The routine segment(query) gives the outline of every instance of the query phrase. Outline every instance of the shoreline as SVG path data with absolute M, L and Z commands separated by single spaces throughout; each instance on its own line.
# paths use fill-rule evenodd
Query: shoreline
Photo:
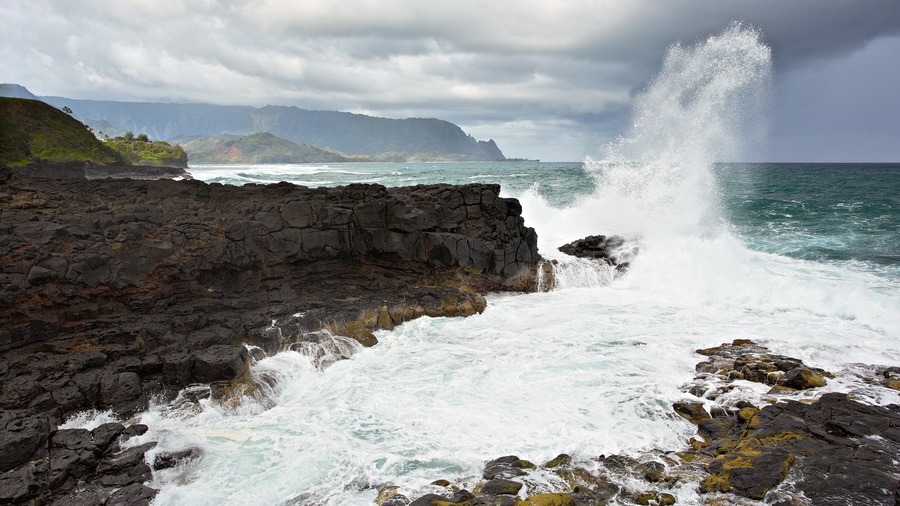
M 192 179 L 189 168 L 117 164 L 100 164 L 88 162 L 43 162 L 21 166 L 9 168 L 12 172 L 24 177 L 35 178 L 89 180 L 109 178 L 139 180 L 177 179 Z
M 189 383 L 209 384 L 222 403 L 254 387 L 247 382 L 249 362 L 293 345 L 320 342 L 323 332 L 346 336 L 368 347 L 378 342 L 372 333 L 421 316 L 463 316 L 483 311 L 487 292 L 534 290 L 539 259 L 534 231 L 524 226 L 519 201 L 499 197 L 499 185 L 436 185 L 400 188 L 366 185 L 311 189 L 286 183 L 232 187 L 193 180 L 41 179 L 0 167 L 0 199 L 5 203 L 2 219 L 5 292 L 0 293 L 0 316 L 8 323 L 0 332 L 0 375 L 4 436 L 0 441 L 0 501 L 50 501 L 87 486 L 104 498 L 132 485 L 129 502 L 152 493 L 140 487 L 150 474 L 146 464 L 129 452 L 127 467 L 119 447 L 84 430 L 55 430 L 68 415 L 91 408 L 111 409 L 124 419 L 147 408 L 149 396 L 162 395 L 170 400 Z M 121 433 L 129 429 L 115 425 L 103 430 Z

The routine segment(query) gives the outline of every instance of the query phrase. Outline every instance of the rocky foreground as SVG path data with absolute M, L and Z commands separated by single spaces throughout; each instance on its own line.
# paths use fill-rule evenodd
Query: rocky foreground
M 797 359 L 774 354 L 750 340 L 739 340 L 718 347 L 696 351 L 710 358 L 698 364 L 696 380 L 685 388 L 694 396 L 673 405 L 674 412 L 697 426 L 698 438 L 691 439 L 691 447 L 650 453 L 642 456 L 602 455 L 586 461 L 576 461 L 564 453 L 540 466 L 513 455 L 489 461 L 470 492 L 463 484 L 438 479 L 428 487 L 431 491 L 411 500 L 395 486 L 382 488 L 376 503 L 381 506 L 493 505 L 498 506 L 589 506 L 612 504 L 676 504 L 678 497 L 687 497 L 690 504 L 758 504 L 758 500 L 777 505 L 900 505 L 900 405 L 874 406 L 861 403 L 842 393 L 829 393 L 812 398 L 816 388 L 824 387 L 831 373 L 807 366 Z M 714 402 L 734 388 L 738 380 L 769 384 L 768 404 L 759 407 L 743 399 L 731 404 Z M 900 368 L 875 368 L 871 383 L 900 391 Z
M 539 258 L 534 230 L 524 226 L 518 201 L 499 197 L 499 185 L 439 185 L 389 189 L 375 184 L 313 189 L 287 184 L 236 187 L 192 181 L 47 179 L 18 174 L 0 166 L 0 408 L 0 503 L 147 504 L 155 492 L 142 484 L 151 476 L 143 454 L 149 447 L 130 447 L 126 439 L 147 429 L 136 425 L 109 424 L 93 430 L 57 430 L 69 414 L 91 408 L 114 410 L 123 419 L 146 408 L 152 395 L 169 398 L 190 383 L 214 384 L 213 395 L 240 394 L 252 358 L 246 344 L 254 345 L 255 354 L 273 353 L 292 345 L 317 342 L 334 333 L 373 346 L 375 329 L 387 329 L 416 317 L 470 315 L 484 310 L 486 291 L 533 291 Z M 164 456 L 153 465 L 164 467 L 179 456 Z

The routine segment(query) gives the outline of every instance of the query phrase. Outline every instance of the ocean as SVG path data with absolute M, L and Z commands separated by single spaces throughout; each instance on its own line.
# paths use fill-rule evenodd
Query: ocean
M 565 452 L 589 468 L 599 454 L 643 455 L 685 449 L 697 428 L 673 413 L 672 402 L 691 397 L 684 389 L 702 358 L 694 350 L 746 338 L 837 375 L 810 396 L 838 390 L 873 404 L 900 403 L 900 392 L 867 383 L 868 365 L 900 366 L 900 164 L 746 164 L 714 162 L 737 157 L 763 130 L 772 56 L 754 31 L 734 25 L 720 35 L 690 48 L 673 46 L 659 74 L 636 100 L 633 129 L 605 148 L 605 157 L 573 163 L 508 162 L 223 166 L 191 166 L 194 178 L 226 184 L 290 182 L 311 186 L 371 183 L 393 186 L 438 183 L 495 183 L 522 202 L 526 225 L 536 228 L 541 255 L 556 262 L 556 288 L 542 293 L 489 295 L 485 313 L 465 318 L 422 318 L 377 334 L 380 343 L 320 369 L 307 356 L 289 350 L 255 363 L 252 373 L 277 379 L 269 407 L 249 400 L 233 410 L 204 401 L 200 411 L 184 411 L 157 404 L 139 418 L 151 428 L 141 441 L 159 441 L 159 450 L 199 447 L 204 457 L 194 463 L 155 473 L 153 486 L 161 489 L 155 505 L 371 505 L 382 487 L 392 485 L 411 499 L 436 490 L 430 483 L 443 478 L 472 490 L 487 460 L 512 454 L 539 464 Z M 606 266 L 565 256 L 556 249 L 570 241 L 592 234 L 622 235 L 636 251 L 628 271 L 618 277 Z M 747 399 L 762 405 L 768 386 L 738 380 L 720 403 Z M 702 503 L 696 482 L 673 489 L 679 504 Z M 530 494 L 554 488 L 554 476 L 537 474 L 527 485 Z

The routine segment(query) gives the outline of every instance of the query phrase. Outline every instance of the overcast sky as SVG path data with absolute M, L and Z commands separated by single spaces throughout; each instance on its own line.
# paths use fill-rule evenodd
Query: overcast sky
M 627 127 L 633 98 L 658 70 L 669 44 L 691 45 L 725 29 L 733 19 L 759 28 L 774 57 L 775 75 L 769 150 L 755 156 L 766 161 L 900 161 L 900 0 L 476 0 L 111 0 L 0 0 L 0 82 L 21 84 L 35 94 L 106 100 L 197 102 L 235 105 L 292 105 L 309 109 L 341 110 L 394 118 L 435 117 L 452 121 L 480 140 L 494 139 L 506 156 L 570 162 L 601 154 L 602 147 Z

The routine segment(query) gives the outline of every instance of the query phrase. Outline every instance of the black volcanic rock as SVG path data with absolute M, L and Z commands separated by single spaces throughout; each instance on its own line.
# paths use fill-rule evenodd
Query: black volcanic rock
M 575 257 L 593 259 L 603 261 L 610 265 L 616 266 L 621 270 L 627 269 L 630 257 L 633 256 L 634 251 L 622 251 L 627 242 L 623 237 L 619 236 L 594 235 L 577 240 L 557 248 L 562 252 Z
M 347 321 L 383 305 L 383 294 L 395 300 L 421 299 L 408 281 L 429 279 L 437 292 L 437 278 L 449 279 L 468 274 L 479 290 L 520 288 L 538 259 L 534 230 L 524 227 L 518 202 L 498 197 L 498 185 L 439 185 L 389 189 L 375 184 L 313 189 L 286 184 L 234 187 L 191 181 L 52 181 L 13 176 L 0 193 L 5 202 L 3 268 L 8 303 L 0 311 L 8 325 L 0 331 L 0 349 L 12 349 L 29 344 L 113 328 L 115 332 L 104 331 L 106 341 L 150 347 L 211 326 L 230 328 L 233 335 L 267 325 L 276 317 L 322 306 L 320 301 L 378 294 L 377 307 L 336 307 L 327 318 Z M 267 312 L 245 321 L 225 319 L 230 299 Z M 137 316 L 127 330 L 116 321 L 129 314 Z M 170 321 L 156 316 L 169 310 L 178 312 Z M 42 297 L 40 308 L 28 303 L 36 296 Z M 423 313 L 430 305 L 422 298 Z M 143 343 L 133 341 L 139 333 Z
M 785 400 L 759 408 L 743 400 L 731 409 L 714 409 L 711 417 L 690 417 L 683 408 L 684 403 L 675 403 L 676 412 L 698 424 L 698 433 L 704 441 L 694 441 L 694 447 L 703 457 L 693 462 L 704 462 L 709 475 L 702 481 L 700 491 L 706 493 L 729 492 L 760 501 L 791 473 L 793 479 L 781 488 L 786 492 L 799 492 L 814 504 L 890 504 L 892 492 L 897 486 L 900 469 L 894 457 L 900 450 L 900 405 L 873 406 L 860 403 L 841 393 L 827 393 L 812 402 Z M 697 365 L 698 381 L 708 381 L 711 375 L 727 382 L 722 389 L 705 392 L 706 398 L 714 398 L 734 380 L 741 379 L 773 385 L 773 392 L 807 389 L 825 385 L 825 377 L 834 377 L 825 371 L 807 366 L 797 359 L 769 353 L 766 348 L 748 340 L 736 340 L 731 343 L 696 351 L 711 358 Z

